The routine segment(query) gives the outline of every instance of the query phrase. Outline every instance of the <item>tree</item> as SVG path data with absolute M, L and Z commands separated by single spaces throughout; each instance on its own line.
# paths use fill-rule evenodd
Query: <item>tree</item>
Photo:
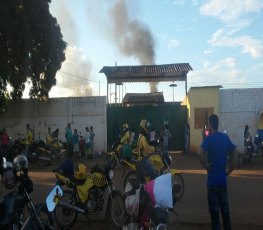
M 12 99 L 21 99 L 25 87 L 25 83 L 29 80 L 33 83 L 30 92 L 30 98 L 48 99 L 48 94 L 52 86 L 56 84 L 55 76 L 65 58 L 65 54 L 66 44 L 63 40 L 60 28 L 56 19 L 50 14 L 49 9 L 50 0 L 1 0 L 0 5 L 0 112 L 1 106 L 8 96 Z M 9 95 L 6 88 L 9 82 L 13 89 Z
M 5 112 L 8 106 L 8 95 L 4 95 L 6 94 L 0 92 L 0 114 Z

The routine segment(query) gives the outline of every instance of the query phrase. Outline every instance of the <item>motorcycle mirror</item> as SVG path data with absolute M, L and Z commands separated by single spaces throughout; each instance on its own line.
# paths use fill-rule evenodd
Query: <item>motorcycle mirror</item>
M 46 198 L 46 204 L 49 212 L 52 212 L 55 208 L 58 202 L 60 197 L 63 195 L 63 191 L 61 187 L 58 185 L 56 185 L 48 195 Z
M 12 162 L 8 161 L 7 160 L 5 157 L 2 157 L 1 161 L 1 165 L 3 169 L 7 169 L 8 167 L 12 168 L 13 166 Z

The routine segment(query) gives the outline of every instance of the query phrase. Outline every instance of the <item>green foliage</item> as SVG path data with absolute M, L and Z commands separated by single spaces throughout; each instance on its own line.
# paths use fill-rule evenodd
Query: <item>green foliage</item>
M 8 82 L 13 88 L 10 97 L 13 99 L 18 99 L 22 97 L 26 82 L 29 78 L 32 83 L 30 94 L 30 98 L 46 99 L 51 88 L 56 82 L 55 76 L 65 58 L 65 52 L 66 44 L 63 40 L 59 25 L 56 19 L 49 13 L 49 4 L 51 0 L 1 0 L 0 3 L 0 86 L 0 95 L 6 95 Z M 3 100 L 0 99 L 1 105 Z
M 8 104 L 8 96 L 0 92 L 0 114 L 5 112 L 7 110 Z

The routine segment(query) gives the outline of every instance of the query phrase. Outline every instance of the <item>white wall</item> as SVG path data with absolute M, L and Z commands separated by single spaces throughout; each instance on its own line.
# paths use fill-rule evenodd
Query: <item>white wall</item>
M 107 151 L 107 123 L 106 116 L 107 112 L 106 107 L 106 97 L 85 97 L 63 98 L 53 98 L 46 102 L 41 102 L 28 99 L 20 100 L 22 101 L 12 102 L 9 106 L 8 111 L 0 116 L 0 129 L 6 128 L 9 135 L 14 139 L 21 137 L 24 137 L 26 129 L 26 124 L 29 123 L 35 134 L 35 138 L 40 138 L 44 140 L 49 126 L 53 131 L 59 127 L 59 137 L 61 141 L 65 142 L 65 130 L 67 123 L 71 123 L 71 129 L 77 128 L 80 132 L 84 133 L 86 127 L 94 126 L 95 138 L 94 151 Z
M 221 131 L 226 130 L 233 142 L 237 145 L 237 149 L 242 152 L 244 151 L 244 140 L 243 138 L 244 130 L 246 123 L 250 128 L 250 132 L 254 138 L 255 134 L 257 133 L 258 121 L 260 113 L 263 111 L 263 88 L 249 88 L 247 89 L 224 89 L 220 90 L 219 95 L 219 115 L 220 123 L 219 128 Z

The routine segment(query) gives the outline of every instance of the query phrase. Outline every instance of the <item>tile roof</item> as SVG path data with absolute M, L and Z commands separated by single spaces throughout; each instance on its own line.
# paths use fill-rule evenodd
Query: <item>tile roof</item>
M 179 63 L 177 64 L 151 65 L 129 66 L 105 66 L 101 69 L 99 73 L 103 73 L 106 75 L 108 83 L 134 82 L 151 82 L 174 81 L 185 81 L 188 72 L 192 70 L 192 67 L 187 63 Z
M 123 99 L 123 103 L 126 104 L 139 104 L 154 103 L 158 103 L 156 104 L 163 103 L 164 101 L 164 97 L 162 92 L 156 92 L 154 93 L 126 93 Z

